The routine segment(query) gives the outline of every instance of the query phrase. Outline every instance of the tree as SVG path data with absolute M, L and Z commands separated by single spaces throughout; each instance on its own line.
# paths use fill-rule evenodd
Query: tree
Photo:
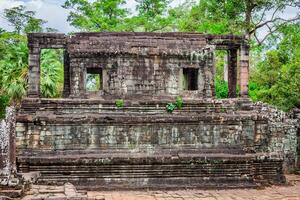
M 21 32 L 25 33 L 32 32 L 40 32 L 43 30 L 42 27 L 46 22 L 46 21 L 34 17 L 36 13 L 33 11 L 24 10 L 26 9 L 23 5 L 19 5 L 21 6 L 10 8 L 12 9 L 5 9 L 4 12 L 4 17 L 14 29 L 14 30 L 17 34 L 21 34 Z
M 125 4 L 125 0 L 97 0 L 90 3 L 88 0 L 68 0 L 64 3 L 63 8 L 72 9 L 68 17 L 68 21 L 75 27 L 81 30 L 88 31 L 120 31 L 127 27 L 123 24 L 128 13 L 127 9 L 121 7 Z
M 250 39 L 254 38 L 258 44 L 262 44 L 268 36 L 276 32 L 281 27 L 292 22 L 298 22 L 300 19 L 299 14 L 289 18 L 283 18 L 280 14 L 287 8 L 289 7 L 300 8 L 300 2 L 296 0 L 223 0 L 202 0 L 197 4 L 192 6 L 191 11 L 184 16 L 179 24 L 179 30 L 186 31 L 194 31 L 219 34 L 230 33 L 241 34 Z M 267 28 L 268 32 L 261 38 L 257 37 L 257 32 L 263 28 Z
M 28 55 L 27 38 L 22 34 L 29 32 L 39 32 L 43 31 L 43 27 L 44 21 L 35 17 L 35 12 L 31 11 L 25 11 L 25 6 L 20 6 L 10 9 L 5 9 L 5 17 L 14 28 L 15 32 L 8 32 L 2 29 L 0 33 L 0 95 L 4 95 L 9 97 L 13 103 L 18 102 L 26 94 L 28 71 Z M 56 97 L 62 89 L 63 75 L 63 71 L 61 70 L 62 62 L 59 52 L 48 52 L 42 54 L 42 58 L 46 57 L 46 62 L 43 58 L 41 64 L 42 68 L 41 79 L 41 94 L 49 97 Z M 52 85 L 48 83 L 54 83 Z
M 28 75 L 28 54 L 27 41 L 25 36 L 24 36 L 9 32 L 0 34 L 0 95 L 4 94 L 10 97 L 11 101 L 15 103 L 21 100 L 24 95 L 26 95 Z M 63 54 L 62 50 L 51 50 L 47 49 L 42 51 L 41 58 L 41 95 L 44 97 L 58 97 L 62 94 L 63 86 Z
M 0 34 L 6 32 L 6 30 L 0 27 Z
M 135 1 L 139 4 L 136 7 L 136 11 L 139 12 L 137 16 L 132 17 L 131 21 L 133 26 L 133 30 L 144 31 L 148 32 L 161 31 L 165 30 L 170 24 L 170 21 L 167 15 L 168 7 L 170 3 L 170 0 L 137 0 Z
M 1 47 L 0 51 L 3 52 L 0 62 L 0 94 L 4 94 L 10 97 L 14 103 L 22 98 L 26 93 L 27 78 L 28 66 L 28 50 L 26 40 L 26 38 L 15 34 L 8 33 L 0 34 Z
M 42 97 L 50 98 L 53 97 L 61 97 L 63 90 L 64 74 L 63 69 L 64 71 L 63 64 L 63 51 L 59 49 L 43 49 L 41 55 L 41 88 L 41 93 Z
M 267 52 L 265 59 L 261 61 L 251 76 L 252 87 L 254 83 L 256 87 L 250 88 L 250 96 L 255 100 L 261 100 L 270 104 L 275 105 L 284 110 L 288 110 L 294 107 L 300 107 L 300 37 L 300 25 L 296 24 L 297 25 L 290 25 L 281 27 L 280 32 L 282 36 L 282 39 L 277 46 L 276 49 L 273 49 Z
M 27 22 L 26 26 L 24 27 L 24 31 L 25 33 L 34 32 L 43 32 L 43 27 L 42 27 L 46 22 L 46 21 L 32 17 L 30 17 Z

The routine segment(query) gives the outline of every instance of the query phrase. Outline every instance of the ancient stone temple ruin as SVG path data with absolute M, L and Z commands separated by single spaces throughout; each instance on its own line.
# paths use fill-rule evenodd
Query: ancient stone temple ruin
M 249 63 L 248 58 L 249 48 L 244 38 L 230 35 L 218 36 L 190 33 L 104 33 L 75 33 L 71 35 L 52 33 L 33 33 L 28 35 L 29 57 L 29 76 L 28 95 L 23 101 L 17 113 L 16 135 L 17 167 L 18 172 L 41 172 L 38 184 L 63 184 L 69 181 L 79 188 L 92 189 L 98 188 L 111 189 L 118 189 L 197 187 L 207 188 L 236 187 L 254 187 L 268 183 L 284 183 L 283 170 L 293 169 L 297 163 L 297 127 L 299 122 L 287 114 L 260 103 L 253 103 L 247 98 Z M 64 89 L 62 98 L 49 99 L 40 97 L 40 57 L 41 49 L 60 48 L 64 50 Z M 228 54 L 228 70 L 229 99 L 216 100 L 214 87 L 215 72 L 215 50 L 226 50 Z M 166 112 L 166 104 L 171 103 L 175 104 L 175 99 L 180 96 L 183 100 L 183 107 L 170 112 Z M 89 76 L 98 77 L 98 86 L 96 91 L 88 91 Z M 121 101 L 123 105 L 116 105 L 116 101 Z M 238 99 L 236 88 L 240 90 Z

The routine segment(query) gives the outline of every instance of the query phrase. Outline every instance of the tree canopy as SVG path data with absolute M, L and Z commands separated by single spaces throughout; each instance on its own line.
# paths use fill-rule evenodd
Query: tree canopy
M 126 2 L 123 0 L 98 0 L 91 2 L 87 0 L 68 0 L 64 3 L 63 7 L 71 10 L 71 11 L 68 17 L 70 24 L 77 28 L 81 30 L 88 31 L 120 31 L 124 29 L 124 23 L 127 16 L 128 12 L 123 6 Z
M 14 7 L 10 9 L 5 9 L 4 12 L 4 17 L 9 23 L 9 25 L 13 27 L 14 31 L 18 34 L 32 32 L 40 32 L 43 30 L 42 26 L 47 22 L 43 20 L 35 17 L 36 13 L 33 11 L 26 10 L 25 6 L 21 5 L 20 6 Z

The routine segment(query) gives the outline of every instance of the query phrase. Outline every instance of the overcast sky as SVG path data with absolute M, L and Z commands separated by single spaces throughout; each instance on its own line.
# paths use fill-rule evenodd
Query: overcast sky
M 0 27 L 1 27 L 7 30 L 11 30 L 11 27 L 8 26 L 8 24 L 3 17 L 3 10 L 6 8 L 11 8 L 15 6 L 22 5 L 26 6 L 28 10 L 36 11 L 37 17 L 48 21 L 47 26 L 48 27 L 54 28 L 61 32 L 67 33 L 76 30 L 68 24 L 67 20 L 68 12 L 69 11 L 61 7 L 65 0 L 0 0 Z M 288 8 L 284 13 L 280 13 L 286 17 L 291 17 L 295 16 L 297 9 Z M 134 0 L 127 0 L 126 7 L 132 10 L 134 10 L 136 4 Z M 184 2 L 184 0 L 173 0 L 173 5 L 177 5 L 180 3 Z

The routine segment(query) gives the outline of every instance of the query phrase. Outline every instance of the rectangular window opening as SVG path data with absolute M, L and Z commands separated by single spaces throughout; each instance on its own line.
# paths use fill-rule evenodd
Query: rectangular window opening
M 100 68 L 87 68 L 86 81 L 86 91 L 92 92 L 96 92 L 102 90 L 103 88 L 102 69 Z
M 183 68 L 183 90 L 198 90 L 198 69 L 190 68 Z

